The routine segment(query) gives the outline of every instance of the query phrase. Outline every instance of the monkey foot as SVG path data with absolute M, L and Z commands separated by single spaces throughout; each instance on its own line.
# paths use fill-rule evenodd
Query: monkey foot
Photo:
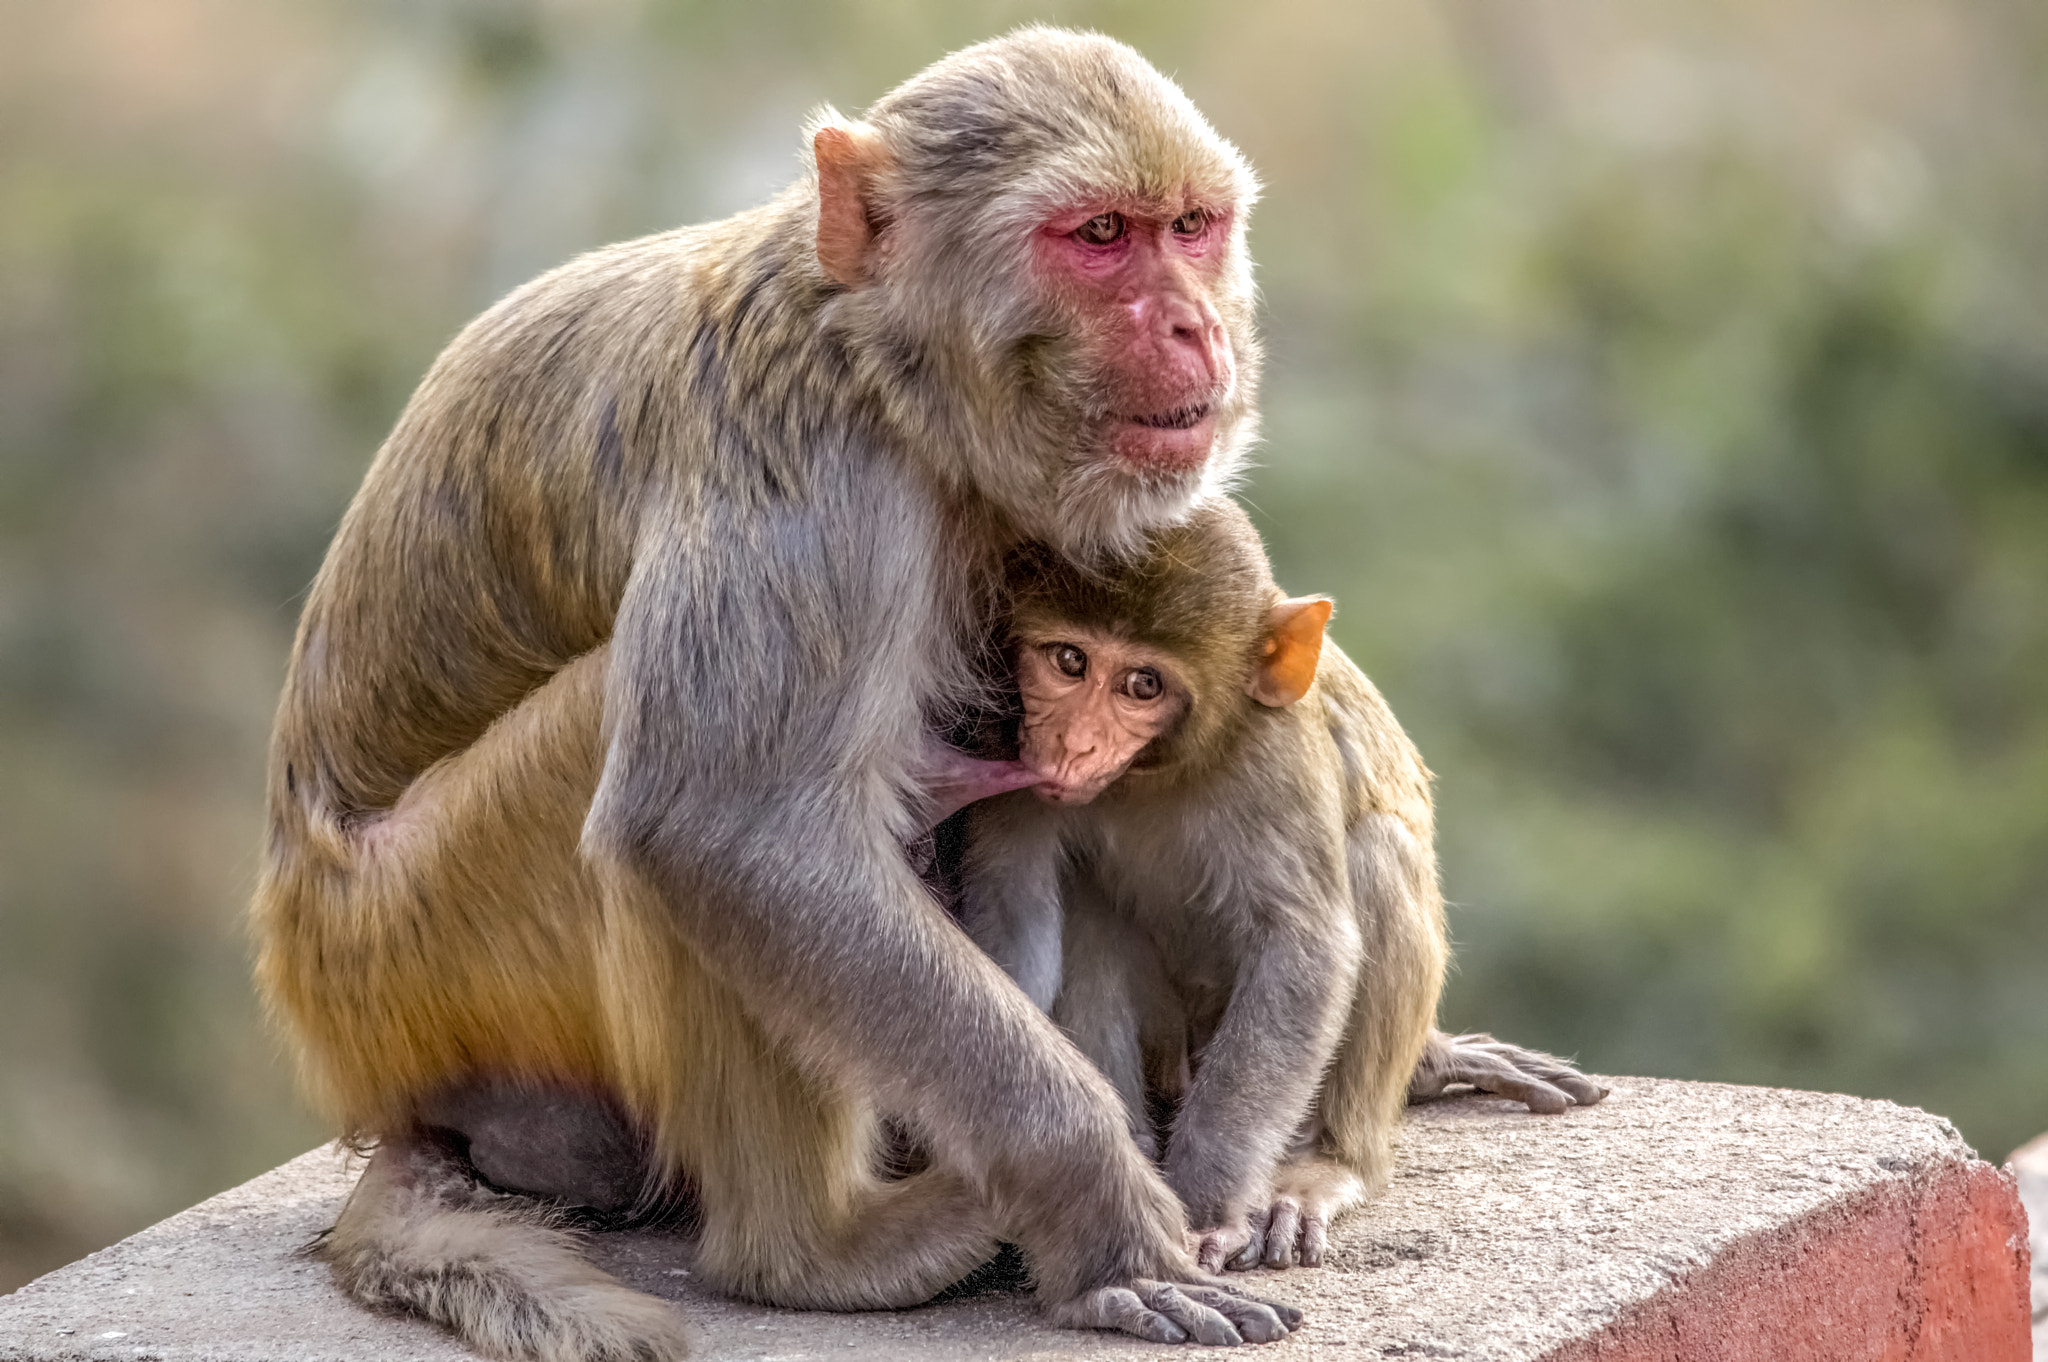
M 1273 1193 L 1267 1206 L 1251 1212 L 1242 1226 L 1202 1233 L 1196 1248 L 1197 1262 L 1206 1270 L 1321 1266 L 1326 1251 L 1330 1226 L 1339 1216 L 1364 1201 L 1364 1182 L 1348 1168 L 1330 1160 L 1317 1158 L 1284 1165 L 1276 1171 Z
M 1169 1282 L 1138 1278 L 1125 1285 L 1099 1288 L 1048 1310 L 1054 1322 L 1070 1327 L 1112 1329 L 1157 1343 L 1193 1342 L 1206 1346 L 1233 1346 L 1247 1342 L 1260 1343 L 1282 1340 L 1303 1323 L 1302 1311 L 1292 1306 L 1261 1300 L 1217 1283 Z
M 1496 1040 L 1486 1032 L 1452 1036 L 1432 1031 L 1408 1090 L 1411 1104 L 1441 1096 L 1450 1084 L 1467 1084 L 1483 1092 L 1521 1102 L 1539 1114 L 1556 1114 L 1574 1105 L 1589 1106 L 1607 1096 L 1607 1089 L 1591 1081 L 1566 1061 L 1547 1054 Z

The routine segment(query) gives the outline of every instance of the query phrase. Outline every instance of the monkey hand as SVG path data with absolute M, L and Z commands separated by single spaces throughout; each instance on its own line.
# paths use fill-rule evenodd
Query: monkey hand
M 1273 1191 L 1266 1207 L 1252 1210 L 1243 1229 L 1206 1234 L 1197 1250 L 1198 1262 L 1206 1268 L 1213 1262 L 1237 1271 L 1263 1265 L 1268 1268 L 1315 1267 L 1323 1263 L 1331 1223 L 1364 1200 L 1364 1183 L 1350 1168 L 1328 1159 L 1310 1157 L 1281 1165 L 1275 1172 Z
M 1208 1347 L 1280 1341 L 1303 1324 L 1304 1315 L 1295 1307 L 1250 1296 L 1203 1272 L 1183 1272 L 1173 1281 L 1139 1278 L 1085 1292 L 1074 1300 L 1047 1307 L 1053 1321 L 1069 1327 L 1117 1330 L 1156 1343 L 1194 1342 Z
M 1568 1062 L 1550 1055 L 1496 1040 L 1488 1033 L 1473 1033 L 1452 1037 L 1433 1029 L 1409 1086 L 1409 1100 L 1412 1104 L 1441 1096 L 1450 1084 L 1467 1084 L 1483 1092 L 1521 1102 L 1540 1114 L 1555 1114 L 1575 1105 L 1591 1105 L 1606 1097 L 1608 1090 L 1584 1076 Z

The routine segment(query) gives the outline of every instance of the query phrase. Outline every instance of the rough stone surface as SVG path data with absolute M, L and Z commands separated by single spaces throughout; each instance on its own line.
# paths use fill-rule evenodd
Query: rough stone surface
M 2035 1362 L 2048 1362 L 2048 1134 L 2044 1134 L 2015 1152 L 2009 1161 L 2017 1176 L 2019 1192 L 2031 1225 L 2033 1346 Z
M 1246 1274 L 1245 1287 L 1304 1306 L 1308 1327 L 1264 1355 L 1283 1359 L 1471 1359 L 1475 1362 L 1616 1362 L 1620 1359 L 1912 1359 L 1916 1362 L 2026 1362 L 2029 1350 L 2026 1231 L 2012 1176 L 1976 1160 L 1947 1121 L 1912 1109 L 1829 1095 L 1628 1078 L 1602 1106 L 1546 1118 L 1479 1097 L 1446 1101 L 1413 1112 L 1393 1188 L 1339 1232 L 1331 1263 L 1320 1270 Z M 0 1299 L 0 1359 L 443 1360 L 470 1358 L 446 1335 L 416 1320 L 373 1315 L 344 1300 L 300 1249 L 331 1221 L 354 1173 L 334 1150 L 319 1150 Z M 652 1235 L 599 1235 L 592 1255 L 630 1282 L 678 1301 L 694 1325 L 700 1357 L 726 1359 L 1043 1359 L 1186 1354 L 1111 1336 L 1050 1330 L 1038 1323 L 1027 1297 L 1002 1294 L 901 1312 L 840 1316 L 772 1310 L 708 1297 L 691 1288 L 686 1247 Z

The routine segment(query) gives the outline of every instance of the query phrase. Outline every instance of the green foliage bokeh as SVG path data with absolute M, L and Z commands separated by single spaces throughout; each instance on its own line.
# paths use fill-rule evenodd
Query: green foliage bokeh
M 1439 774 L 1443 858 L 1461 956 L 1445 1020 L 1572 1053 L 1596 1070 L 1840 1089 L 1941 1110 L 1992 1157 L 2048 1126 L 2048 236 L 2048 20 L 2013 0 L 1947 5 L 1507 2 L 1194 4 L 694 3 L 690 0 L 82 1 L 0 4 L 0 1035 L 0 1290 L 317 1140 L 249 996 L 239 916 L 253 877 L 263 744 L 299 595 L 376 443 L 440 343 L 492 297 L 582 248 L 757 203 L 793 173 L 799 119 L 820 101 L 854 109 L 940 52 L 1032 18 L 1099 27 L 1141 46 L 1253 157 L 1267 185 L 1253 224 L 1270 344 L 1261 463 L 1245 487 L 1288 587 L 1338 596 L 1337 638 L 1376 676 Z

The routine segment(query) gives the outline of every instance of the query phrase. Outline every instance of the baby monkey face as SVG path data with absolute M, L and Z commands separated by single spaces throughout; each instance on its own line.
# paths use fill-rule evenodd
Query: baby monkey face
M 1043 798 L 1062 804 L 1086 804 L 1118 778 L 1151 740 L 1170 730 L 1188 707 L 1189 691 L 1172 658 L 1161 650 L 1086 628 L 1065 628 L 1057 635 L 1028 635 L 1017 640 L 1017 670 L 1023 708 L 1019 760 L 1037 778 L 1036 791 Z

